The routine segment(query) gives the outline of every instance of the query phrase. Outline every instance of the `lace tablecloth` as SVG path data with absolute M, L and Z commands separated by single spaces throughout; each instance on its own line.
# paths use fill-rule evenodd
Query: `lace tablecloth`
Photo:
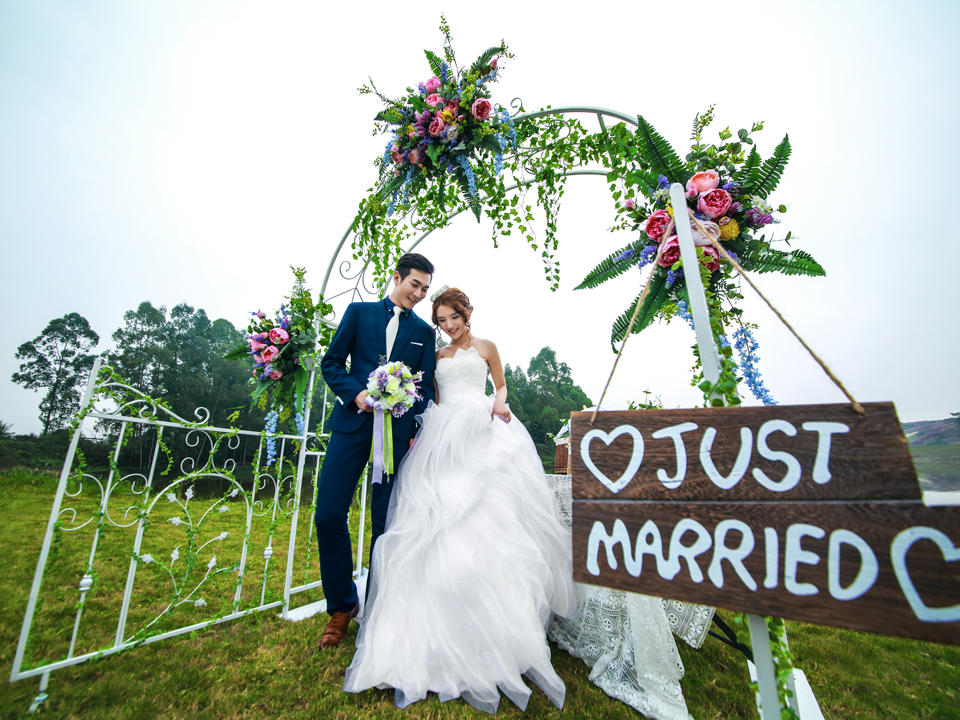
M 555 618 L 549 627 L 548 637 L 569 653 L 584 660 L 591 667 L 590 680 L 609 695 L 626 703 L 648 717 L 658 720 L 689 719 L 679 682 L 685 672 L 673 636 L 679 637 L 692 647 L 700 648 L 706 636 L 713 616 L 714 608 L 577 583 L 578 611 L 574 619 Z M 572 528 L 572 501 L 570 475 L 548 475 L 558 513 L 567 526 Z

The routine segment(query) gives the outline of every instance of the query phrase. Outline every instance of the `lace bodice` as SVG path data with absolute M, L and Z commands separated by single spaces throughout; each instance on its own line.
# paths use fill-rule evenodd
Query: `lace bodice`
M 452 396 L 461 395 L 484 395 L 488 367 L 486 362 L 474 347 L 464 349 L 458 349 L 452 357 L 439 358 L 435 372 L 439 394 L 439 399 L 441 403 Z

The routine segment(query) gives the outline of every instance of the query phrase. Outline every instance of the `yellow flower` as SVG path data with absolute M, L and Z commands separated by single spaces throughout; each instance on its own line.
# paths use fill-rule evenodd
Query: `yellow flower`
M 674 215 L 673 209 L 671 204 L 668 204 L 666 210 L 670 217 L 673 217 Z
M 454 122 L 455 117 L 451 111 L 447 110 L 442 110 L 441 116 L 444 121 L 449 124 Z
M 736 219 L 725 217 L 719 220 L 721 235 L 721 239 L 727 241 L 734 239 L 739 235 L 740 230 Z

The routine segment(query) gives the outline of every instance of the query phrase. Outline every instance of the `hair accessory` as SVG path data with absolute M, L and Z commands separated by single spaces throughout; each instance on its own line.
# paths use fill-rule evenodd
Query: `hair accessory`
M 437 298 L 438 298 L 445 292 L 450 289 L 450 285 L 443 285 L 438 291 L 431 295 L 430 299 L 431 303 L 435 302 Z

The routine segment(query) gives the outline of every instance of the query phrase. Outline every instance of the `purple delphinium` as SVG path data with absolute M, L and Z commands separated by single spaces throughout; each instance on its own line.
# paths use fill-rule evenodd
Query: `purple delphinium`
M 677 268 L 676 270 L 672 269 L 668 270 L 666 282 L 667 286 L 671 287 L 684 277 L 682 268 Z
M 619 262 L 623 260 L 631 258 L 635 253 L 634 249 L 626 248 L 620 255 L 615 258 L 615 262 Z
M 644 247 L 639 256 L 638 268 L 642 268 L 654 261 L 657 251 L 657 245 L 649 245 Z

